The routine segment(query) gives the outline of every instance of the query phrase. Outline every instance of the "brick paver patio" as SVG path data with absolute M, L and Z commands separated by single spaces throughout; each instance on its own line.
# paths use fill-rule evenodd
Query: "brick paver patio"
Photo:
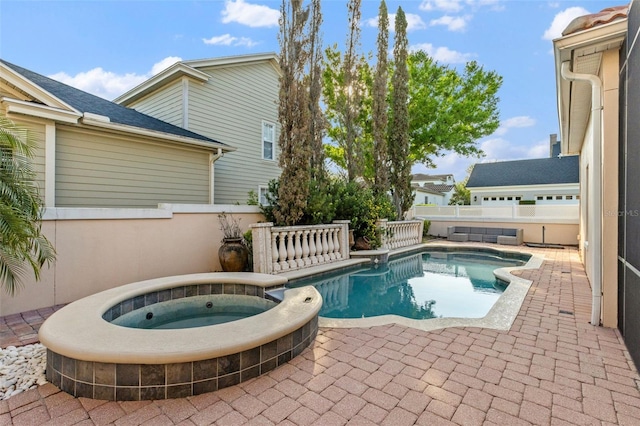
M 236 425 L 241 424 L 316 425 L 558 425 L 640 425 L 640 378 L 618 331 L 590 325 L 590 288 L 576 250 L 530 250 L 547 258 L 540 270 L 520 272 L 522 277 L 532 280 L 533 284 L 518 316 L 510 330 L 505 332 L 478 328 L 453 328 L 429 332 L 394 325 L 361 329 L 321 329 L 314 344 L 291 362 L 265 375 L 236 386 L 190 398 L 146 402 L 108 402 L 72 397 L 49 384 L 0 402 L 0 424 L 30 425 L 59 424 Z M 47 317 L 54 309 L 0 319 L 0 346 L 31 342 L 39 324 L 37 317 Z

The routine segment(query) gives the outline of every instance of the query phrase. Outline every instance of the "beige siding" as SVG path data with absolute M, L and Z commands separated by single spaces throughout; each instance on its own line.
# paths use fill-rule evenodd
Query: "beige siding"
M 182 203 L 209 203 L 209 153 L 203 150 L 181 148 L 163 144 L 157 144 L 94 133 L 80 131 L 70 128 L 59 129 L 57 135 L 56 158 L 56 206 L 63 207 L 155 207 L 161 202 Z
M 15 114 L 9 117 L 16 124 L 25 128 L 29 131 L 29 134 L 35 144 L 34 156 L 32 164 L 33 165 L 33 169 L 36 173 L 36 183 L 39 189 L 41 198 L 44 198 L 45 157 L 45 121 L 34 119 L 25 119 Z M 0 107 L 0 114 L 6 117 L 6 110 L 2 107 Z M 4 96 L 6 94 L 0 91 L 0 96 Z
M 145 97 L 134 104 L 130 106 L 138 111 L 178 126 L 183 126 L 182 87 L 182 80 L 177 80 Z
M 266 186 L 269 180 L 276 178 L 281 174 L 277 162 L 277 148 L 275 160 L 262 160 L 262 121 L 277 123 L 278 74 L 270 63 L 261 63 L 199 69 L 213 76 L 205 85 L 189 84 L 189 129 L 235 147 L 237 151 L 229 153 L 215 163 L 215 203 L 222 204 L 239 202 L 244 203 L 250 190 L 257 191 L 259 185 Z

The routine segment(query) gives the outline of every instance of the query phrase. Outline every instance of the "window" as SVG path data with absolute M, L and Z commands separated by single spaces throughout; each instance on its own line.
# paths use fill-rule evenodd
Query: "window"
M 274 160 L 275 133 L 275 125 L 267 122 L 263 122 L 262 125 L 262 158 L 269 160 Z
M 551 196 L 546 196 L 546 200 L 551 200 L 554 198 Z
M 269 205 L 269 203 L 267 199 L 268 188 L 260 186 L 259 189 L 259 203 L 262 205 Z
M 576 195 L 576 200 L 580 200 L 580 195 Z
M 573 196 L 572 195 L 568 195 L 567 197 L 566 195 L 566 200 L 572 200 L 573 198 Z
M 491 197 L 492 202 L 493 201 L 496 201 L 496 197 Z
M 488 201 L 489 199 L 489 197 L 483 197 L 483 201 Z
M 559 195 L 557 197 L 556 195 L 556 200 L 562 200 L 563 198 L 563 196 Z
M 507 199 L 509 201 L 513 200 L 513 197 L 512 196 L 508 196 Z
M 499 197 L 499 200 L 503 201 L 506 199 L 503 197 Z
M 517 200 L 515 201 L 519 201 L 522 199 L 520 198 L 522 197 L 518 196 L 514 198 Z
M 429 199 L 428 196 L 425 196 L 424 201 L 425 204 L 428 204 L 429 203 Z

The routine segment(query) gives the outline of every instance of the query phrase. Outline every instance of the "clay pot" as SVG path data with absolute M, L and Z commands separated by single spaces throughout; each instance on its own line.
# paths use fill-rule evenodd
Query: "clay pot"
M 246 269 L 248 262 L 248 250 L 242 243 L 242 238 L 227 239 L 225 238 L 218 252 L 220 263 L 224 272 L 241 272 Z

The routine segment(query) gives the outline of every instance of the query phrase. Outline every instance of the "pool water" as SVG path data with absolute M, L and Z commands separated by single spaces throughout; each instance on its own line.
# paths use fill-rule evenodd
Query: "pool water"
M 154 329 L 177 329 L 210 326 L 238 320 L 262 313 L 277 305 L 277 303 L 257 296 L 235 295 L 209 295 L 205 296 L 196 296 L 178 299 L 157 303 L 141 308 L 120 316 L 112 321 L 113 324 L 131 328 Z
M 415 319 L 426 319 L 442 317 L 480 318 L 485 316 L 504 291 L 507 284 L 495 278 L 493 271 L 498 268 L 525 265 L 529 255 L 510 254 L 501 256 L 492 252 L 472 251 L 429 251 L 392 259 L 385 265 L 310 278 L 290 283 L 290 287 L 313 285 L 321 293 L 323 300 L 320 316 L 331 318 L 364 318 L 390 314 Z

